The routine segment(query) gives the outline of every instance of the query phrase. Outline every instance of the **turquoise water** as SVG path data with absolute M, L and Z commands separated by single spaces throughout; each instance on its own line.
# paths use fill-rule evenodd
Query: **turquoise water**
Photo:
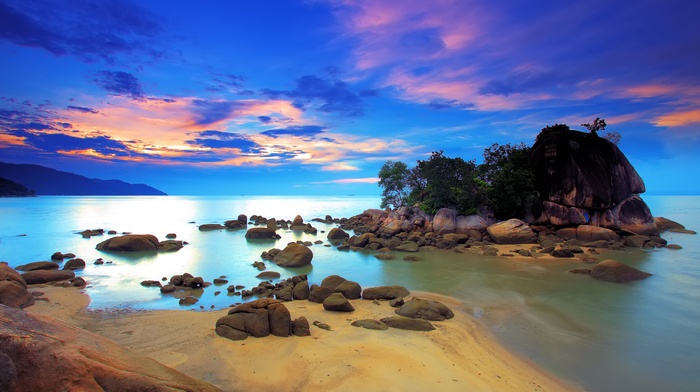
M 494 332 L 505 345 L 557 375 L 593 391 L 631 390 L 640 391 L 700 391 L 700 236 L 666 233 L 663 238 L 683 246 L 682 250 L 625 251 L 611 252 L 609 256 L 655 274 L 650 279 L 620 286 L 565 272 L 582 264 L 570 261 L 518 260 L 439 251 L 422 253 L 419 262 L 381 261 L 364 252 L 341 252 L 323 245 L 313 245 L 313 266 L 289 271 L 268 262 L 268 269 L 281 272 L 283 278 L 306 272 L 311 282 L 320 282 L 326 275 L 337 274 L 365 285 L 402 284 L 412 290 L 431 291 L 460 298 L 468 311 Z M 222 222 L 243 213 L 290 220 L 299 213 L 306 221 L 327 216 L 348 217 L 379 205 L 379 199 L 370 197 L 46 197 L 0 199 L 0 258 L 12 266 L 48 259 L 54 251 L 75 253 L 89 264 L 80 274 L 88 281 L 92 308 L 124 306 L 148 309 L 179 309 L 177 299 L 160 293 L 158 289 L 140 287 L 140 281 L 189 272 L 208 281 L 225 274 L 230 283 L 253 287 L 259 283 L 252 265 L 263 251 L 297 240 L 323 240 L 333 225 L 311 222 L 319 231 L 318 235 L 279 231 L 283 238 L 276 242 L 247 242 L 242 231 L 198 232 L 197 224 Z M 94 246 L 108 235 L 84 239 L 75 232 L 98 228 L 153 234 L 162 239 L 171 231 L 190 244 L 176 253 L 148 254 L 113 254 L 96 251 Z M 700 229 L 700 197 L 646 196 L 646 200 L 655 216 L 668 217 L 696 230 Z M 241 299 L 227 294 L 226 285 L 198 291 L 196 309 L 223 308 Z M 114 263 L 96 266 L 91 263 L 98 258 Z

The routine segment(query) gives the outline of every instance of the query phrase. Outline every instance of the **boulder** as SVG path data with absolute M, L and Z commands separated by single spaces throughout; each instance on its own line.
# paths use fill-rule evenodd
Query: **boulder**
M 421 319 L 416 319 L 399 316 L 392 316 L 390 317 L 382 318 L 381 321 L 382 322 L 389 327 L 393 328 L 416 331 L 428 331 L 435 330 L 435 328 L 429 321 Z
M 604 240 L 605 241 L 613 240 L 615 241 L 619 240 L 619 236 L 613 231 L 602 227 L 593 226 L 589 225 L 581 225 L 576 228 L 576 237 L 579 241 L 586 242 L 591 242 Z
M 329 231 L 327 238 L 330 241 L 343 241 L 349 238 L 350 237 L 348 233 L 343 230 L 339 228 L 334 228 Z
M 264 271 L 257 275 L 256 278 L 263 279 L 279 279 L 281 275 L 279 272 L 273 271 Z
M 550 131 L 539 135 L 531 151 L 531 161 L 535 174 L 537 189 L 543 199 L 563 205 L 599 210 L 611 208 L 631 195 L 642 193 L 646 190 L 643 181 L 624 155 L 615 144 L 593 134 L 575 131 Z
M 27 284 L 20 274 L 6 264 L 0 262 L 0 304 L 16 308 L 22 308 L 33 304 L 33 298 L 27 289 Z
M 596 279 L 609 282 L 622 283 L 645 279 L 652 274 L 637 269 L 622 263 L 615 260 L 608 259 L 600 262 L 591 268 L 591 276 Z
M 86 264 L 84 260 L 80 258 L 74 258 L 76 259 L 72 259 L 67 262 L 66 263 L 63 268 L 65 270 L 74 270 L 81 269 L 85 268 Z
M 310 302 L 321 303 L 333 293 L 333 291 L 327 288 L 322 286 L 312 285 L 308 299 Z
M 345 298 L 350 299 L 357 299 L 361 298 L 361 294 L 362 290 L 360 285 L 356 282 L 346 280 L 335 287 L 334 292 L 341 293 Z
M 185 246 L 184 245 L 183 241 L 173 240 L 166 240 L 158 243 L 157 249 L 158 251 L 167 252 L 177 251 L 183 248 Z
M 22 277 L 28 285 L 35 284 L 40 284 L 73 279 L 75 277 L 75 273 L 71 270 L 36 270 L 34 271 L 29 271 L 22 274 Z
M 351 312 L 355 310 L 348 300 L 339 292 L 335 292 L 329 296 L 323 301 L 323 305 L 324 309 L 329 311 L 346 312 Z
M 455 233 L 460 234 L 469 234 L 473 230 L 480 232 L 482 232 L 487 229 L 488 224 L 484 218 L 478 215 L 473 215 L 463 216 L 459 215 L 461 216 L 457 216 L 455 223 Z
M 642 235 L 651 235 L 658 236 L 660 232 L 656 225 L 654 218 L 645 202 L 637 195 L 632 195 L 619 203 L 611 210 L 616 223 L 618 222 L 621 229 Z
M 304 225 L 304 221 L 302 217 L 300 215 L 296 215 L 292 222 L 292 226 L 302 226 Z
M 380 321 L 372 319 L 360 319 L 362 320 L 357 320 L 351 323 L 351 325 L 356 327 L 360 327 L 373 330 L 387 330 L 389 327 L 384 323 Z
M 173 239 L 177 238 L 177 234 L 175 233 L 169 233 L 164 236 L 168 239 Z
M 442 321 L 446 319 L 450 319 L 454 317 L 454 313 L 445 305 L 440 302 L 433 300 L 428 300 L 417 298 L 413 298 L 413 299 L 405 303 L 399 308 L 395 312 L 400 315 L 406 317 L 435 321 Z
M 537 237 L 528 224 L 518 219 L 511 219 L 506 221 L 497 223 L 488 227 L 487 230 L 490 237 L 498 244 L 516 244 L 535 243 Z
M 0 389 L 4 391 L 164 391 L 221 391 L 206 382 L 194 379 L 144 356 L 140 356 L 110 340 L 88 331 L 56 320 L 47 316 L 33 315 L 17 309 L 0 305 Z
M 284 337 L 292 335 L 293 331 L 291 316 L 289 310 L 281 303 L 270 303 L 267 307 L 269 317 L 270 333 L 275 336 Z
M 630 236 L 626 236 L 624 240 L 625 246 L 635 248 L 643 248 L 647 243 L 651 241 L 650 237 L 642 235 L 634 235 Z
M 417 243 L 412 241 L 405 241 L 395 248 L 396 251 L 411 252 L 416 252 L 420 249 Z
M 248 229 L 244 237 L 249 240 L 274 240 L 282 238 L 275 231 L 266 227 L 255 227 Z
M 235 220 L 228 220 L 224 222 L 224 225 L 226 229 L 230 229 L 234 230 L 247 228 L 247 221 L 243 221 L 243 222 L 237 219 Z
M 297 319 L 293 320 L 292 325 L 292 332 L 294 336 L 311 336 L 310 330 L 310 326 L 308 320 L 303 315 Z
M 58 269 L 59 267 L 58 263 L 54 262 L 46 261 L 37 261 L 39 262 L 34 262 L 22 265 L 15 267 L 15 270 L 22 271 L 45 270 L 51 270 Z
M 139 251 L 156 251 L 158 247 L 159 241 L 154 235 L 146 234 L 142 235 L 127 235 L 110 238 L 97 244 L 96 249 L 102 251 L 122 252 Z
M 241 340 L 247 338 L 248 335 L 255 337 L 265 337 L 271 334 L 268 306 L 280 302 L 272 299 L 265 298 L 258 300 L 241 304 L 229 310 L 228 315 L 218 319 L 216 323 L 216 333 L 221 336 L 234 340 Z
M 226 226 L 216 223 L 213 223 L 209 224 L 203 224 L 198 227 L 199 231 L 212 231 L 226 229 Z
M 302 267 L 311 264 L 313 257 L 313 252 L 308 247 L 295 243 L 291 243 L 273 258 L 273 262 L 282 267 Z
M 330 275 L 322 280 L 321 285 L 323 287 L 325 287 L 334 292 L 338 286 L 342 283 L 346 281 L 346 279 L 338 275 Z
M 366 300 L 384 299 L 389 300 L 397 298 L 403 298 L 411 294 L 404 286 L 392 285 L 394 286 L 384 286 L 372 287 L 364 289 L 362 293 L 362 298 Z
M 293 299 L 298 300 L 304 300 L 309 299 L 310 291 L 308 281 L 302 281 L 296 284 L 295 284 L 292 290 L 292 295 Z
M 454 233 L 455 231 L 457 215 L 457 211 L 455 209 L 447 208 L 441 208 L 436 214 L 433 219 L 433 232 L 438 235 L 441 235 L 449 233 Z

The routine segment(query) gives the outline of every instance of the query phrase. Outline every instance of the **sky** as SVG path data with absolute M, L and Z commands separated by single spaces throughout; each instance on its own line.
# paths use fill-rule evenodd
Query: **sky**
M 307 194 L 346 195 L 380 195 L 376 174 L 386 160 L 403 161 L 411 166 L 441 149 L 446 156 L 481 161 L 484 149 L 493 144 L 520 143 L 531 145 L 543 126 L 565 123 L 575 130 L 598 117 L 606 119 L 608 130 L 622 134 L 619 146 L 646 182 L 647 194 L 700 194 L 700 22 L 700 2 L 681 0 L 589 0 L 585 1 L 455 0 L 417 1 L 378 0 L 238 1 L 183 1 L 0 0 L 0 162 L 34 163 L 95 178 L 145 183 L 173 195 Z

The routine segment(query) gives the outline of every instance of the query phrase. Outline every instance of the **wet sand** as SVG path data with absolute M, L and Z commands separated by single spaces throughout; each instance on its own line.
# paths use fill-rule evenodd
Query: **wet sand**
M 149 357 L 191 376 L 211 383 L 225 391 L 250 391 L 268 389 L 289 391 L 368 390 L 403 391 L 413 390 L 496 391 L 572 391 L 581 389 L 555 378 L 524 359 L 505 350 L 488 331 L 478 325 L 458 300 L 429 293 L 412 292 L 412 297 L 436 299 L 448 305 L 455 313 L 455 318 L 441 322 L 433 322 L 437 329 L 429 332 L 418 332 L 393 329 L 378 331 L 351 326 L 351 321 L 367 318 L 379 319 L 395 314 L 388 303 L 363 300 L 351 301 L 356 310 L 350 314 L 325 311 L 322 305 L 306 301 L 285 302 L 293 318 L 304 316 L 311 322 L 320 321 L 330 325 L 333 330 L 327 331 L 311 325 L 311 337 L 282 337 L 249 338 L 242 341 L 232 341 L 218 336 L 214 331 L 216 319 L 227 314 L 227 309 L 211 311 L 175 310 L 161 311 L 89 310 L 89 290 L 48 286 L 32 286 L 30 290 L 44 292 L 45 301 L 40 300 L 26 310 L 30 313 L 48 315 L 109 338 L 135 352 Z

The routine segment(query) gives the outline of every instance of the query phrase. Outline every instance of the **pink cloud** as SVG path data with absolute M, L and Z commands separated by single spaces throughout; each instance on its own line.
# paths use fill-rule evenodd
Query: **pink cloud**
M 374 184 L 378 182 L 380 178 L 372 177 L 365 178 L 349 178 L 333 180 L 320 182 L 313 182 L 310 184 L 342 184 L 361 183 Z

